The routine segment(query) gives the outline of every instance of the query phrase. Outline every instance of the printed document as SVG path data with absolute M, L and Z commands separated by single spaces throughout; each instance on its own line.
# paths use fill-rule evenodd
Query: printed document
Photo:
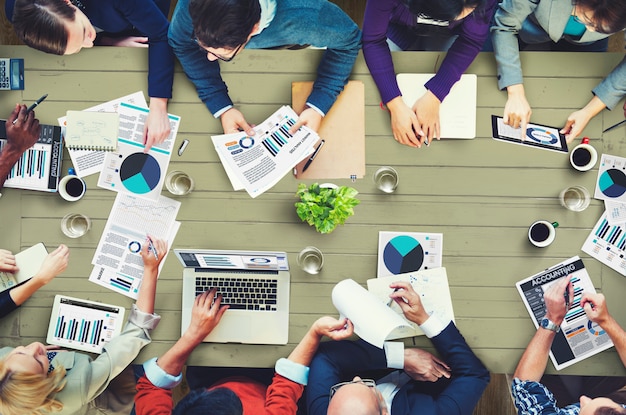
M 546 308 L 543 296 L 550 286 L 557 280 L 568 275 L 572 276 L 571 281 L 573 285 L 573 300 L 558 333 L 557 333 L 550 350 L 550 357 L 556 369 L 560 370 L 596 354 L 613 346 L 611 339 L 602 328 L 588 319 L 585 312 L 580 303 L 584 293 L 597 293 L 581 259 L 575 256 L 555 266 L 516 283 L 517 288 L 536 328 L 546 313 Z
M 347 279 L 338 283 L 332 290 L 332 302 L 339 312 L 341 318 L 348 317 L 354 325 L 354 331 L 359 337 L 378 348 L 382 348 L 385 340 L 412 336 L 413 329 L 402 316 L 401 317 L 373 294 L 351 279 Z
M 454 315 L 452 303 L 446 271 L 445 267 L 385 277 L 372 278 L 367 281 L 369 291 L 373 294 L 384 304 L 389 304 L 390 309 L 397 313 L 401 318 L 406 319 L 404 316 L 400 307 L 395 301 L 390 301 L 389 294 L 393 293 L 390 284 L 394 282 L 403 281 L 410 282 L 414 290 L 420 295 L 420 299 L 425 310 L 430 315 L 434 315 L 443 323 L 454 321 Z M 392 333 L 388 340 L 404 337 L 425 335 L 416 323 L 405 320 L 412 327 L 412 331 L 407 333 L 403 332 L 403 336 L 393 337 L 396 333 Z
M 85 177 L 92 174 L 99 173 L 102 169 L 104 165 L 105 151 L 89 150 L 72 150 L 68 150 L 76 175 L 80 177 Z M 126 102 L 141 107 L 148 107 L 143 92 L 139 91 L 132 94 L 118 98 L 114 100 L 86 109 L 85 111 L 110 112 L 117 112 L 118 105 L 122 102 Z M 58 123 L 64 129 L 66 126 L 67 116 L 58 118 Z
M 252 198 L 256 197 L 272 187 L 300 161 L 313 152 L 315 144 L 319 139 L 318 133 L 303 125 L 293 136 L 288 130 L 296 123 L 298 116 L 289 106 L 283 106 L 258 126 L 254 127 L 255 135 L 250 137 L 244 132 L 214 136 L 212 138 L 216 151 L 235 190 L 245 189 Z
M 180 207 L 180 202 L 161 195 L 156 201 L 138 197 L 124 193 L 118 193 L 92 261 L 94 268 L 90 276 L 89 280 L 117 292 L 132 298 L 137 298 L 142 279 L 144 267 L 140 253 L 148 235 L 152 237 L 166 240 L 170 248 L 181 223 L 175 220 Z M 159 256 L 168 254 L 166 252 L 158 252 Z

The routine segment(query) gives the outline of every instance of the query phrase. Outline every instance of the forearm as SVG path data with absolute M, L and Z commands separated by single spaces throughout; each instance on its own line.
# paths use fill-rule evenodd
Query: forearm
M 40 288 L 46 284 L 34 278 L 32 278 L 24 283 L 12 289 L 9 293 L 11 298 L 18 307 L 25 302 L 29 298 Z
M 155 302 L 158 268 L 157 266 L 152 267 L 144 266 L 144 271 L 141 285 L 138 297 L 136 303 L 138 309 L 146 313 L 150 314 L 154 313 L 154 306 Z
M 0 189 L 2 188 L 12 168 L 22 155 L 24 151 L 21 151 L 7 144 L 0 154 Z
M 624 366 L 626 367 L 626 333 L 617 322 L 610 316 L 606 323 L 601 324 L 602 329 L 607 333 L 613 342 L 616 349 Z
M 593 89 L 594 95 L 600 99 L 604 103 L 607 108 L 612 109 L 626 96 L 626 58 L 624 58 L 607 76 L 600 84 Z
M 157 365 L 166 372 L 171 375 L 176 376 L 181 372 L 184 365 L 190 355 L 202 340 L 195 337 L 186 332 L 170 349 L 157 360 Z
M 535 334 L 531 340 L 522 356 L 514 373 L 514 377 L 524 380 L 539 381 L 544 374 L 549 355 L 550 348 L 555 337 L 556 333 L 550 330 L 538 328 Z
M 319 346 L 322 336 L 316 333 L 315 328 L 311 327 L 297 346 L 293 350 L 288 357 L 288 360 L 305 366 L 309 366 Z

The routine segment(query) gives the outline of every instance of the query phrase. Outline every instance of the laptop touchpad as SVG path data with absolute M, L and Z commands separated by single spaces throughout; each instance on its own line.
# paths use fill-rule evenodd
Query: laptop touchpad
M 218 325 L 211 334 L 211 338 L 214 334 L 217 341 L 236 342 L 241 342 L 249 339 L 252 328 L 250 316 L 238 315 L 232 315 L 227 311 L 223 316 Z

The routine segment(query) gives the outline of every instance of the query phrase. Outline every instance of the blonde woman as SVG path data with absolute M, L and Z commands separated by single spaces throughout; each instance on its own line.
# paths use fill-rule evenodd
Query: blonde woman
M 147 242 L 140 253 L 145 265 L 142 283 L 137 301 L 131 308 L 127 323 L 121 334 L 113 339 L 106 345 L 102 354 L 95 359 L 86 354 L 70 351 L 56 350 L 37 342 L 24 346 L 0 349 L 0 414 L 8 415 L 42 414 L 48 412 L 63 414 L 85 414 L 96 407 L 94 400 L 122 370 L 132 362 L 142 348 L 151 341 L 149 333 L 158 324 L 160 317 L 154 313 L 154 307 L 158 267 L 167 249 L 167 244 L 163 240 L 153 239 L 154 245 L 158 254 L 156 256 L 148 250 Z

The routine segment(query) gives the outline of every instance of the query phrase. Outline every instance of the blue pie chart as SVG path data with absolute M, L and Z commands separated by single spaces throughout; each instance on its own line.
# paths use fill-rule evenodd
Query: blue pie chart
M 598 185 L 601 192 L 608 197 L 615 198 L 622 196 L 626 191 L 626 176 L 623 171 L 616 169 L 609 169 L 604 172 L 601 175 L 598 182 Z
M 159 184 L 161 177 L 161 169 L 156 159 L 152 155 L 141 153 L 134 153 L 127 157 L 122 163 L 119 174 L 123 185 L 131 192 L 137 194 L 144 194 L 153 190 Z
M 393 275 L 398 274 L 416 271 L 420 269 L 424 261 L 424 250 L 419 241 L 412 237 L 405 235 L 401 235 L 393 238 L 387 243 L 383 251 L 383 260 L 386 267 Z

